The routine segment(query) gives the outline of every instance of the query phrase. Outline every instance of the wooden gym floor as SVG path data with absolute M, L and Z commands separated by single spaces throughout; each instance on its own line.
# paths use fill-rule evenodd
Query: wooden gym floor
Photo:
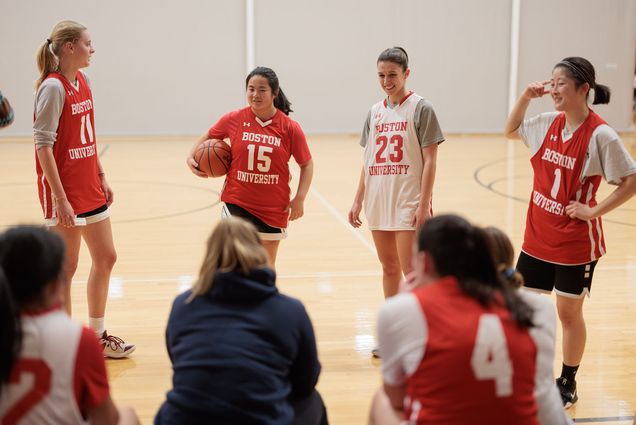
M 188 287 L 197 274 L 207 236 L 220 217 L 218 195 L 223 179 L 198 179 L 186 169 L 184 158 L 195 138 L 102 138 L 98 140 L 102 161 L 115 195 L 112 213 L 114 235 L 119 257 L 112 277 L 107 316 L 108 331 L 138 345 L 131 359 L 107 361 L 113 395 L 117 402 L 135 407 L 144 424 L 150 424 L 171 383 L 171 369 L 165 349 L 164 330 L 173 297 Z M 278 285 L 282 292 L 302 299 L 314 323 L 323 370 L 319 383 L 332 424 L 364 424 L 372 394 L 381 383 L 379 362 L 369 358 L 374 342 L 376 312 L 382 301 L 380 268 L 368 229 L 355 230 L 345 223 L 360 173 L 362 151 L 354 135 L 308 137 L 315 162 L 314 184 L 305 204 L 305 217 L 289 226 L 289 238 L 281 243 L 278 261 Z M 589 333 L 586 354 L 578 376 L 580 401 L 570 412 L 579 423 L 631 424 L 636 404 L 636 284 L 636 198 L 604 218 L 608 253 L 596 269 L 591 298 L 584 304 Z M 509 234 L 518 250 L 521 242 L 531 181 L 528 152 L 521 142 L 507 142 L 500 136 L 453 136 L 441 145 L 434 194 L 434 211 L 458 213 L 479 224 L 499 226 Z M 36 193 L 32 140 L 0 138 L 0 230 L 19 223 L 41 223 L 41 215 Z M 89 264 L 88 253 L 83 249 L 73 289 L 74 317 L 86 322 L 85 285 Z M 636 136 L 623 135 L 632 155 L 636 155 Z M 554 371 L 560 371 L 560 339 Z M 612 188 L 603 183 L 600 198 Z

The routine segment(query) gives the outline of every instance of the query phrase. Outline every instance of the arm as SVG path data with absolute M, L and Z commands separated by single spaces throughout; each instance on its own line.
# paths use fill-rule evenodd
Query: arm
M 424 356 L 428 332 L 428 328 L 424 314 L 415 296 L 409 293 L 402 293 L 388 299 L 380 309 L 377 327 L 378 339 L 382 364 L 383 388 L 393 408 L 399 410 L 404 409 L 404 399 L 408 377 L 415 373 Z
M 313 176 L 313 159 L 311 159 L 298 167 L 300 167 L 300 174 L 298 186 L 295 197 L 291 201 L 286 211 L 290 211 L 290 220 L 295 220 L 303 216 L 304 212 L 304 202 L 309 190 Z
M 364 168 L 362 168 L 359 181 L 358 187 L 355 195 L 353 204 L 349 212 L 348 216 L 348 220 L 351 225 L 355 228 L 359 228 L 362 223 L 360 218 L 360 214 L 362 209 L 362 205 L 364 198 L 365 193 L 365 189 Z
M 418 230 L 424 222 L 431 217 L 431 205 L 432 191 L 434 183 L 436 171 L 436 160 L 437 156 L 438 144 L 437 142 L 422 149 L 423 163 L 423 167 L 420 194 L 420 200 L 413 219 L 413 224 Z
M 523 120 L 527 109 L 532 99 L 541 97 L 550 92 L 544 87 L 552 81 L 546 80 L 541 82 L 535 82 L 528 85 L 520 97 L 507 118 L 504 129 L 504 134 L 507 139 L 520 139 L 521 137 L 518 131 Z
M 570 201 L 569 205 L 565 208 L 566 213 L 572 218 L 576 218 L 582 220 L 590 220 L 601 216 L 613 210 L 624 203 L 636 194 L 636 174 L 632 174 L 624 177 L 618 187 L 604 199 L 594 207 L 589 206 L 576 201 Z
M 51 188 L 53 198 L 56 206 L 59 225 L 67 227 L 74 227 L 74 211 L 66 196 L 58 171 L 54 156 L 52 151 L 52 147 L 48 146 L 42 146 L 37 149 L 36 153 L 45 176 Z
M 186 163 L 191 172 L 196 175 L 203 178 L 208 178 L 207 174 L 197 169 L 198 165 L 194 158 L 194 154 L 200 144 L 209 139 L 207 132 L 197 140 L 194 145 L 191 149 L 186 159 Z
M 298 344 L 298 351 L 291 367 L 289 375 L 292 389 L 291 393 L 292 397 L 305 397 L 313 391 L 316 385 L 320 373 L 321 367 L 318 357 L 315 336 L 311 322 L 304 307 L 300 304 L 300 328 Z

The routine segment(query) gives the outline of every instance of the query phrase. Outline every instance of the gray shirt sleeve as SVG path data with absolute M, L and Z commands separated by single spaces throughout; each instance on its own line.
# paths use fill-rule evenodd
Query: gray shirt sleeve
M 35 144 L 38 149 L 45 146 L 53 146 L 56 140 L 57 134 L 57 130 L 65 99 L 64 87 L 60 81 L 54 78 L 51 78 L 44 81 L 39 88 L 36 94 L 35 101 L 35 118 L 33 130 L 34 134 Z
M 371 110 L 370 109 L 368 113 L 363 128 L 361 138 L 359 143 L 362 147 L 366 147 L 367 141 L 370 131 Z
M 414 114 L 414 123 L 419 143 L 421 148 L 424 148 L 433 144 L 445 141 L 442 131 L 431 103 L 424 99 L 421 99 L 416 106 Z
M 636 163 L 627 150 L 615 130 L 604 124 L 597 127 L 593 133 L 589 145 L 588 150 L 587 161 L 584 167 L 583 176 L 601 175 L 608 183 L 616 185 L 620 184 L 623 178 L 636 173 Z

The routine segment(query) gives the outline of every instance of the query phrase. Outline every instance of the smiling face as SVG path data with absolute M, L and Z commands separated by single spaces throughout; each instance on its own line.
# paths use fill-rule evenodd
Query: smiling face
M 399 102 L 406 94 L 406 81 L 410 73 L 410 69 L 403 70 L 402 66 L 393 62 L 385 61 L 381 61 L 377 63 L 377 74 L 380 85 L 384 91 L 389 97 L 393 103 Z
M 247 101 L 249 105 L 257 116 L 261 116 L 264 112 L 266 114 L 274 108 L 273 102 L 276 95 L 272 90 L 267 79 L 263 76 L 257 74 L 250 78 L 248 82 L 246 91 Z
M 570 76 L 569 72 L 564 67 L 558 67 L 553 70 L 552 76 L 550 93 L 553 100 L 556 111 L 567 111 L 579 108 L 583 105 L 587 104 L 587 94 L 589 90 L 589 84 L 585 83 L 581 84 L 577 89 L 575 81 Z

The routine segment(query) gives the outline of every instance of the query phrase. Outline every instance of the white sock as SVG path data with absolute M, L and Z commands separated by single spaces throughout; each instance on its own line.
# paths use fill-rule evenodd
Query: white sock
M 89 317 L 89 325 L 95 332 L 98 338 L 100 338 L 103 334 L 105 330 L 105 323 L 104 325 L 105 320 L 104 317 L 97 318 Z

